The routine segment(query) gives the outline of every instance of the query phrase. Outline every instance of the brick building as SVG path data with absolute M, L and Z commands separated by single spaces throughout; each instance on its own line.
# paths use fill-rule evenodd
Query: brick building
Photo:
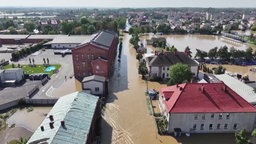
M 96 75 L 103 76 L 108 79 L 110 76 L 113 69 L 114 62 L 116 55 L 116 50 L 119 42 L 117 34 L 109 31 L 101 31 L 89 42 L 81 45 L 76 48 L 73 49 L 72 52 L 73 63 L 74 75 L 77 79 L 82 80 L 84 77 L 92 75 Z

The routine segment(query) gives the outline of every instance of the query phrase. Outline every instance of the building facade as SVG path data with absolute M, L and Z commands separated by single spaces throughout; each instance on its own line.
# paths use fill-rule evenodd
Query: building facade
M 159 106 L 162 114 L 166 116 L 168 123 L 168 132 L 170 133 L 175 132 L 175 129 L 181 129 L 182 132 L 197 133 L 229 133 L 234 132 L 241 129 L 245 129 L 247 132 L 251 131 L 255 128 L 256 116 L 256 108 L 245 100 L 239 95 L 230 88 L 223 83 L 183 83 L 185 84 L 176 85 L 160 89 L 159 94 Z
M 110 76 L 113 70 L 114 62 L 116 55 L 116 51 L 118 44 L 119 43 L 117 34 L 107 31 L 103 31 L 101 32 L 100 32 L 89 42 L 81 45 L 76 48 L 72 49 L 73 67 L 74 71 L 74 75 L 77 79 L 82 80 L 84 77 L 93 75 L 97 75 L 102 76 L 108 79 Z
M 105 77 L 93 75 L 91 76 L 85 77 L 82 82 L 82 88 L 84 92 L 85 90 L 85 92 L 93 95 L 102 96 L 106 96 L 107 94 L 107 82 Z
M 192 73 L 197 77 L 199 68 L 198 70 L 199 63 L 194 60 L 193 60 L 187 56 L 184 52 L 163 52 L 159 53 L 155 52 L 155 54 L 145 58 L 146 59 L 146 63 L 150 77 L 160 77 L 163 79 L 170 78 L 169 73 L 169 68 L 173 65 L 178 63 L 187 64 L 190 68 Z

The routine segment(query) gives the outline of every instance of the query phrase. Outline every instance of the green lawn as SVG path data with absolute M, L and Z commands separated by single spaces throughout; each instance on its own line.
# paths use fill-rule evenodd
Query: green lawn
M 42 73 L 47 73 L 51 76 L 53 73 L 53 71 L 47 72 L 44 71 L 46 67 L 43 65 L 36 65 L 33 67 L 32 67 L 28 65 L 20 65 L 23 69 L 25 74 L 29 74 Z M 55 66 L 56 68 L 57 71 L 61 66 L 60 64 L 52 64 L 49 66 Z M 12 68 L 14 66 L 10 65 L 6 65 L 5 67 L 4 65 L 4 69 Z M 19 67 L 17 66 L 19 65 L 15 65 L 15 68 Z

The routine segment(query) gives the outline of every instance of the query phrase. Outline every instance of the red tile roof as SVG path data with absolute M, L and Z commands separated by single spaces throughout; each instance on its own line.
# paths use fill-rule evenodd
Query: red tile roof
M 166 103 L 166 110 L 172 113 L 176 113 L 199 112 L 256 112 L 256 108 L 245 100 L 231 89 L 223 83 L 185 83 L 178 85 L 170 86 L 165 88 L 161 88 L 159 91 L 160 95 L 166 97 L 170 97 L 170 99 L 166 100 L 165 105 Z

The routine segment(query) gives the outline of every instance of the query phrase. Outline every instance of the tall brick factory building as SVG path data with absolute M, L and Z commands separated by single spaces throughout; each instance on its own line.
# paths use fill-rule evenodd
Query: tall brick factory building
M 116 53 L 119 41 L 118 36 L 116 33 L 108 31 L 100 31 L 90 42 L 80 45 L 72 50 L 73 66 L 74 71 L 74 75 L 78 80 L 82 80 L 85 77 L 92 75 L 96 75 L 103 76 L 108 79 L 110 77 L 113 70 Z

